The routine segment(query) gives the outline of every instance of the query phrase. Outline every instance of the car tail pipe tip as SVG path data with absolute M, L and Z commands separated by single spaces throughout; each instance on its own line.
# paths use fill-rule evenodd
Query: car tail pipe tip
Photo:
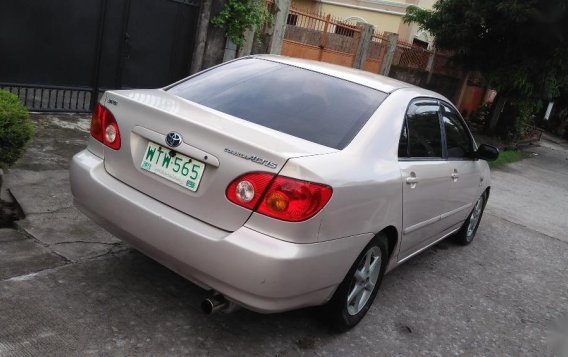
M 214 313 L 222 311 L 226 312 L 230 312 L 234 309 L 235 305 L 226 299 L 223 295 L 219 294 L 214 294 L 204 300 L 201 304 L 201 309 L 206 315 L 210 315 Z

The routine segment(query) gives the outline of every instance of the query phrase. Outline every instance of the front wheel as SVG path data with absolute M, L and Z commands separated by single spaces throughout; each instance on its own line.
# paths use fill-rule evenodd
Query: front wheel
M 466 245 L 470 244 L 473 240 L 479 226 L 486 202 L 486 195 L 484 192 L 476 202 L 473 209 L 468 218 L 458 232 L 455 234 L 454 239 L 456 242 L 462 245 Z
M 367 312 L 372 304 L 377 293 L 384 274 L 388 257 L 388 253 L 386 239 L 385 235 L 378 235 L 368 244 L 359 256 L 340 285 L 329 303 L 322 308 L 323 317 L 330 322 L 336 328 L 341 331 L 346 331 L 358 324 Z

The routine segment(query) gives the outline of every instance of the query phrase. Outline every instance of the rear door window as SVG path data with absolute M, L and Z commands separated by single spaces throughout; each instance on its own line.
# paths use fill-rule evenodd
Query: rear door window
M 443 158 L 442 140 L 439 114 L 440 108 L 436 101 L 420 100 L 412 103 L 409 108 L 406 115 L 406 121 L 402 131 L 399 146 L 399 156 L 411 158 Z
M 384 92 L 324 74 L 272 61 L 255 58 L 249 58 L 228 63 L 189 79 L 168 89 L 170 93 L 239 118 L 307 140 L 336 149 L 343 149 L 361 129 L 387 96 Z

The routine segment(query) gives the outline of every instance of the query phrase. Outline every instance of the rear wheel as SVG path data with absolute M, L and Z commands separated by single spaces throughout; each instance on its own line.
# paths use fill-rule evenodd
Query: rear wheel
M 386 239 L 385 235 L 378 235 L 368 244 L 359 256 L 340 285 L 329 303 L 324 306 L 322 310 L 324 318 L 340 331 L 345 331 L 357 325 L 368 311 L 374 300 L 377 293 L 384 274 L 388 257 L 388 253 Z
M 486 195 L 484 192 L 476 202 L 473 209 L 468 218 L 458 232 L 455 234 L 454 239 L 456 242 L 462 245 L 466 245 L 470 244 L 473 240 L 479 226 L 484 209 L 486 201 Z

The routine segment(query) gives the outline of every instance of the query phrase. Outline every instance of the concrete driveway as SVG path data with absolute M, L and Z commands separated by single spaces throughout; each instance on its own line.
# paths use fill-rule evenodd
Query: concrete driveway
M 425 355 L 526 356 L 563 355 L 557 344 L 567 340 L 565 325 L 568 316 L 568 145 L 548 142 L 528 149 L 538 155 L 493 172 L 492 194 L 475 242 L 466 248 L 447 242 L 440 243 L 388 275 L 369 314 L 358 327 L 344 334 L 335 334 L 317 320 L 309 310 L 273 315 L 261 315 L 245 310 L 205 317 L 198 306 L 207 293 L 130 248 L 91 223 L 73 207 L 68 190 L 66 168 L 71 154 L 83 147 L 87 136 L 88 118 L 39 116 L 35 118 L 41 128 L 26 155 L 5 179 L 27 216 L 16 224 L 19 230 L 0 229 L 0 356 L 51 355 L 132 355 L 293 356 L 297 355 L 336 356 L 402 356 Z

